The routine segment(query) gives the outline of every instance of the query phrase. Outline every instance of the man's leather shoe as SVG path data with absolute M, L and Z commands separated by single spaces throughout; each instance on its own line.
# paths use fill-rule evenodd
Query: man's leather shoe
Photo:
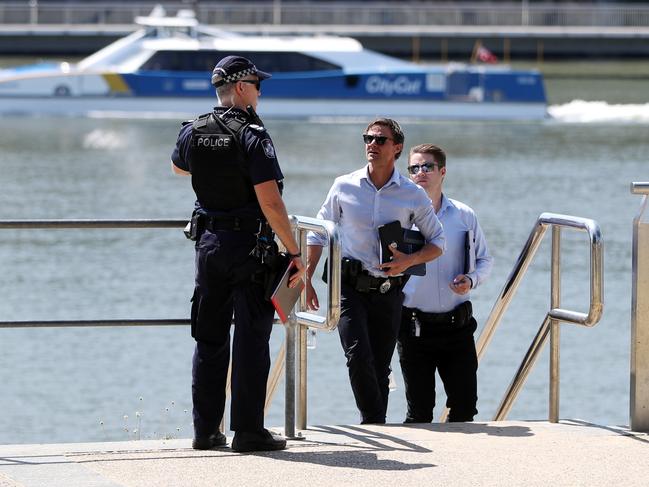
M 226 446 L 227 440 L 225 435 L 219 431 L 207 437 L 195 437 L 192 442 L 192 448 L 198 450 L 208 450 L 213 448 L 222 447 Z
M 257 432 L 244 432 L 236 431 L 232 443 L 232 450 L 239 452 L 264 451 L 269 451 L 282 450 L 286 448 L 286 439 L 282 436 L 273 433 L 265 429 Z

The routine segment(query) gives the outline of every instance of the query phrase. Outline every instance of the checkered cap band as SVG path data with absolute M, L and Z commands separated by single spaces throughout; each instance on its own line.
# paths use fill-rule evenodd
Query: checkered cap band
M 257 73 L 257 69 L 254 67 L 248 68 L 238 72 L 228 75 L 222 77 L 217 75 L 212 78 L 212 84 L 217 87 L 225 84 L 234 82 L 248 75 Z

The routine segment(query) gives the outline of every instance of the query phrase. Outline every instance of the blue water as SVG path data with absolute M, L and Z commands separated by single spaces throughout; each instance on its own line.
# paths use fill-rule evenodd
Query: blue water
M 631 263 L 631 223 L 641 199 L 629 193 L 629 182 L 648 180 L 649 126 L 641 123 L 404 123 L 407 146 L 431 141 L 445 148 L 449 156 L 445 192 L 475 208 L 496 261 L 490 280 L 473 293 L 474 309 L 482 326 L 539 213 L 548 211 L 592 218 L 600 223 L 605 241 L 605 311 L 601 323 L 592 329 L 562 325 L 560 416 L 610 424 L 628 424 Z M 116 328 L 86 329 L 0 329 L 0 443 L 67 442 L 191 436 L 190 368 L 193 343 L 185 327 L 138 329 Z M 178 121 L 30 118 L 0 119 L 0 219 L 59 218 L 187 218 L 194 200 L 188 179 L 171 175 L 169 157 L 179 125 Z M 0 230 L 0 320 L 159 318 L 187 318 L 193 279 L 193 248 L 179 230 Z M 364 165 L 361 139 L 364 123 L 268 122 L 286 178 L 285 198 L 290 214 L 314 216 L 335 176 Z M 549 242 L 544 243 L 479 368 L 479 421 L 490 419 L 549 306 Z M 317 349 L 309 351 L 309 424 L 344 424 L 358 421 L 336 332 L 317 334 Z M 563 307 L 586 312 L 588 299 L 588 254 L 585 234 L 564 231 Z M 548 412 L 548 364 L 545 350 L 509 417 L 513 419 L 544 419 Z M 388 421 L 402 422 L 406 405 L 397 361 L 393 362 L 398 388 L 391 394 Z M 283 426 L 283 383 L 266 420 L 269 426 Z M 274 355 L 285 335 L 277 325 L 271 342 Z

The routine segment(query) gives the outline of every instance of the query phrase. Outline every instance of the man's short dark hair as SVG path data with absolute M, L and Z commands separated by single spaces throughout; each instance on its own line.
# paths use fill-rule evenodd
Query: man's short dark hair
M 405 139 L 404 134 L 399 124 L 395 120 L 387 118 L 378 118 L 373 121 L 366 126 L 365 133 L 373 126 L 378 125 L 387 127 L 391 130 L 394 143 L 399 144 L 403 144 Z M 395 155 L 395 160 L 398 159 L 401 154 L 401 152 Z
M 446 165 L 446 155 L 443 149 L 438 146 L 431 144 L 421 144 L 411 148 L 409 153 L 409 157 L 416 153 L 425 154 L 429 154 L 433 156 L 434 161 L 438 164 L 440 169 Z

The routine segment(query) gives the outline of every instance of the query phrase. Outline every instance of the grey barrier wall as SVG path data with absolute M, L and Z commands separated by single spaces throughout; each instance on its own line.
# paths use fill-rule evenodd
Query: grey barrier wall
M 178 10 L 193 7 L 201 23 L 231 25 L 240 24 L 309 25 L 419 25 L 442 26 L 609 26 L 623 27 L 649 26 L 649 6 L 634 4 L 612 4 L 588 3 L 584 4 L 532 3 L 527 1 L 506 3 L 401 2 L 304 2 L 274 0 L 263 2 L 195 2 L 191 3 L 171 2 L 163 4 L 168 14 L 175 15 Z M 135 16 L 148 14 L 157 2 L 64 2 L 31 0 L 0 2 L 0 23 L 11 24 L 131 24 Z

